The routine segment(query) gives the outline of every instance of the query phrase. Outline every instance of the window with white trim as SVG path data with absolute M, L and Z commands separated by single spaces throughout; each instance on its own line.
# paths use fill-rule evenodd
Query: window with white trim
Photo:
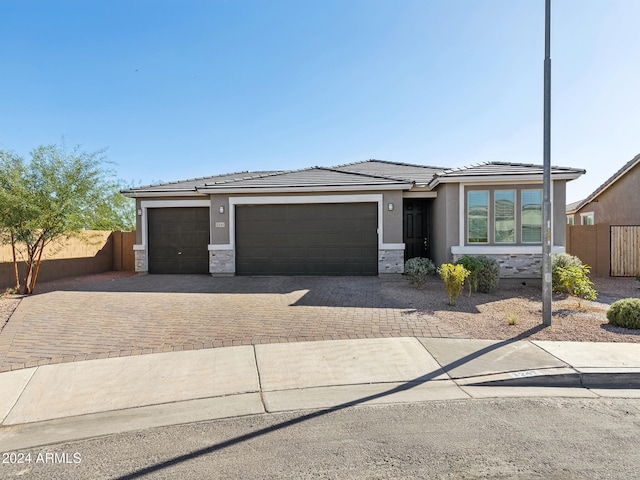
M 469 191 L 467 194 L 467 242 L 475 244 L 489 242 L 489 191 Z
M 581 218 L 581 225 L 594 225 L 594 212 L 586 212 L 580 214 Z
M 537 189 L 533 190 L 521 190 L 521 239 L 522 243 L 542 243 L 542 190 Z
M 494 195 L 494 243 L 516 243 L 515 194 L 515 190 L 495 190 Z

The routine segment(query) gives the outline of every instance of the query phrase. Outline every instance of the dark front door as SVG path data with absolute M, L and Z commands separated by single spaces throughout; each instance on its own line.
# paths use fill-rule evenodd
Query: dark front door
M 151 208 L 147 210 L 148 217 L 149 273 L 177 274 L 198 273 L 208 273 L 209 213 L 209 207 L 181 207 L 179 208 Z
M 404 199 L 404 232 L 405 254 L 405 261 L 411 258 L 418 257 L 430 258 L 429 245 L 428 200 L 420 199 Z
M 377 203 L 348 203 L 339 204 L 248 205 L 236 207 L 236 274 L 243 275 L 378 275 Z

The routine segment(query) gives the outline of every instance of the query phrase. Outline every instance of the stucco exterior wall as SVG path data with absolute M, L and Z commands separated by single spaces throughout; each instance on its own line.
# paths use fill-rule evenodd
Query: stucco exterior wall
M 451 252 L 451 247 L 458 244 L 459 234 L 459 224 L 458 220 L 459 204 L 459 184 L 442 184 L 437 189 L 437 196 L 432 203 L 432 208 L 430 212 L 431 222 L 431 255 L 432 259 L 436 265 L 451 262 L 453 259 Z
M 383 237 L 382 241 L 385 243 L 403 243 L 403 202 L 402 191 L 389 191 L 383 193 Z M 388 207 L 391 202 L 395 208 L 391 212 Z
M 210 243 L 214 245 L 227 244 L 230 242 L 230 216 L 229 199 L 228 195 L 211 195 L 211 221 L 210 226 L 211 230 L 210 239 Z M 222 206 L 223 211 L 221 214 L 220 210 Z
M 553 236 L 553 240 L 552 244 L 558 246 L 566 246 L 566 181 L 553 181 L 552 202 L 552 210 L 553 224 L 552 228 Z

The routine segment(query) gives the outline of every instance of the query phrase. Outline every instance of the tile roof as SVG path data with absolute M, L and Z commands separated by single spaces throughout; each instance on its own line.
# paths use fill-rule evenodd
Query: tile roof
M 133 188 L 121 191 L 126 195 L 148 194 L 154 195 L 178 193 L 193 194 L 240 189 L 284 189 L 357 188 L 410 188 L 414 185 L 435 187 L 438 183 L 468 180 L 472 177 L 504 177 L 542 175 L 543 166 L 538 165 L 497 162 L 489 162 L 460 168 L 448 169 L 437 167 L 376 160 L 365 161 L 339 165 L 331 168 L 323 167 L 313 167 L 299 170 L 275 171 L 240 172 Z M 552 167 L 552 175 L 568 174 L 570 178 L 577 178 L 584 170 L 562 167 Z
M 571 214 L 569 213 L 574 213 L 577 209 L 576 207 L 581 204 L 584 200 L 580 200 L 566 205 L 566 213 Z
M 638 164 L 640 164 L 640 153 L 624 165 L 601 185 L 591 194 L 586 198 L 579 202 L 575 202 L 576 205 L 573 204 L 567 205 L 567 213 L 573 213 L 592 201 L 618 180 L 630 170 Z
M 447 177 L 472 176 L 520 175 L 543 174 L 543 165 L 514 163 L 504 162 L 483 162 L 485 163 L 476 164 L 460 168 L 456 168 L 445 170 L 441 177 Z M 585 170 L 566 167 L 551 166 L 552 174 L 566 172 L 584 174 Z
M 371 186 L 396 185 L 407 185 L 413 183 L 409 180 L 402 180 L 381 176 L 341 170 L 323 167 L 312 167 L 306 169 L 259 174 L 239 179 L 222 179 L 207 183 L 197 188 L 202 191 L 216 190 L 232 188 L 255 188 L 316 187 Z
M 436 174 L 444 172 L 445 168 L 412 164 L 393 162 L 372 159 L 365 161 L 339 165 L 332 168 L 343 171 L 356 172 L 373 175 L 378 175 L 401 180 L 414 181 L 419 184 L 426 184 L 430 182 Z
M 196 191 L 198 186 L 217 181 L 229 181 L 237 179 L 243 179 L 247 177 L 252 177 L 256 175 L 273 174 L 277 171 L 266 171 L 254 172 L 245 171 L 206 177 L 202 177 L 178 181 L 167 182 L 163 182 L 155 184 L 136 187 L 124 190 L 123 193 L 128 192 L 142 191 L 149 192 L 182 191 Z
M 529 176 L 543 176 L 543 165 L 515 163 L 507 162 L 485 162 L 459 168 L 448 169 L 441 173 L 436 175 L 430 185 L 431 187 L 435 187 L 438 183 L 465 181 L 465 179 L 491 177 L 503 178 L 508 177 L 513 178 Z M 552 176 L 566 176 L 572 179 L 584 174 L 586 170 L 566 167 L 551 166 L 551 172 Z

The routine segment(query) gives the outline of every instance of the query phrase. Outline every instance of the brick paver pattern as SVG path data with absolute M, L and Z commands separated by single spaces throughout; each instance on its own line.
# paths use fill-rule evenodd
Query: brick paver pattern
M 407 281 L 403 279 L 388 280 L 375 277 L 212 277 L 204 275 L 141 275 L 77 288 L 72 291 L 55 291 L 23 299 L 0 334 L 0 372 L 47 364 L 152 353 L 266 343 L 388 337 L 430 337 L 463 338 L 462 334 L 434 317 L 420 314 L 394 300 L 386 287 L 390 282 Z

